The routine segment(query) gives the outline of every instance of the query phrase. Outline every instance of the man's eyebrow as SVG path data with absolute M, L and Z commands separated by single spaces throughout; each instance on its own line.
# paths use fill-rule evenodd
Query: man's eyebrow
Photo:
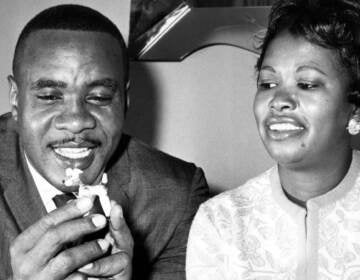
M 86 86 L 89 87 L 94 87 L 101 86 L 109 88 L 114 91 L 118 90 L 119 84 L 116 80 L 110 78 L 106 78 L 104 79 L 95 80 L 91 82 Z
M 62 81 L 58 81 L 49 79 L 39 79 L 37 80 L 31 84 L 31 89 L 34 90 L 38 90 L 44 88 L 66 88 L 67 86 L 67 84 L 66 83 Z

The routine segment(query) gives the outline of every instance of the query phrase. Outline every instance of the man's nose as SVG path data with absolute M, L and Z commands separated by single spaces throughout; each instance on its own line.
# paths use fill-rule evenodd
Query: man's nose
M 289 111 L 293 110 L 297 107 L 297 103 L 295 94 L 289 90 L 283 89 L 278 89 L 280 90 L 276 91 L 270 102 L 269 106 L 271 110 L 278 111 L 278 112 Z
M 74 134 L 80 133 L 85 130 L 94 128 L 96 124 L 96 121 L 94 117 L 83 102 L 77 101 L 71 104 L 65 105 L 62 112 L 55 118 L 55 127 L 60 130 L 66 130 Z

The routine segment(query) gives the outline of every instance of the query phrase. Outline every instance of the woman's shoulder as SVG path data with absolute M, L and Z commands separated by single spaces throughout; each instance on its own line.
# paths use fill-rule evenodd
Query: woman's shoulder
M 243 184 L 233 189 L 225 191 L 211 198 L 205 202 L 201 206 L 202 210 L 207 212 L 209 211 L 226 210 L 230 210 L 230 211 L 234 209 L 238 210 L 244 208 L 248 208 L 253 205 L 257 204 L 271 195 L 270 178 L 271 173 L 274 172 L 274 167 L 255 177 L 250 179 Z

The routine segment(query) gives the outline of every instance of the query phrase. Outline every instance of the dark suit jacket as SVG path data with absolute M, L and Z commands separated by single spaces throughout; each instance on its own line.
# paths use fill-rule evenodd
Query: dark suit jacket
M 108 190 L 110 198 L 115 200 L 123 206 L 124 214 L 135 241 L 134 262 L 133 267 L 134 279 L 167 279 L 172 280 L 185 279 L 184 269 L 186 246 L 189 228 L 193 217 L 200 203 L 208 197 L 208 188 L 202 171 L 194 165 L 172 157 L 156 150 L 128 136 L 124 135 L 120 146 L 109 164 L 107 172 L 109 177 Z M 45 210 L 24 159 L 23 152 L 19 145 L 19 139 L 9 114 L 0 117 L 0 279 L 7 279 L 11 274 L 9 251 L 9 244 L 17 235 L 46 214 Z

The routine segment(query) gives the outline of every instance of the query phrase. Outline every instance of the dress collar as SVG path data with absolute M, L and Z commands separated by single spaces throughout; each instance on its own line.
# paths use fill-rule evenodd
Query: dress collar
M 344 178 L 340 182 L 337 186 L 328 192 L 320 196 L 310 199 L 307 203 L 309 204 L 318 205 L 318 207 L 322 207 L 337 201 L 346 196 L 348 192 L 352 190 L 356 182 L 360 169 L 360 152 L 353 150 L 352 157 L 352 161 L 348 170 Z
M 355 183 L 359 173 L 360 169 L 360 151 L 353 151 L 352 161 L 346 175 L 337 186 L 328 192 L 320 196 L 311 199 L 306 202 L 307 208 L 310 204 L 312 207 L 318 207 L 320 208 L 339 200 L 345 196 L 353 187 Z M 271 168 L 270 175 L 270 179 L 273 197 L 286 212 L 289 212 L 290 215 L 296 217 L 306 214 L 306 209 L 298 205 L 290 200 L 286 195 L 280 183 L 279 173 L 278 166 Z

